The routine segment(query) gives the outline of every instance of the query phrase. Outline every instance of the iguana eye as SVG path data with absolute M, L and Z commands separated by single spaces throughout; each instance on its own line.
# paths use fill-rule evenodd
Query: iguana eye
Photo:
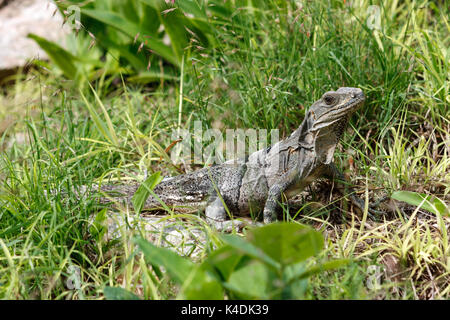
M 323 100 L 327 105 L 331 105 L 334 104 L 335 99 L 334 97 L 330 95 L 326 95 L 323 99 Z

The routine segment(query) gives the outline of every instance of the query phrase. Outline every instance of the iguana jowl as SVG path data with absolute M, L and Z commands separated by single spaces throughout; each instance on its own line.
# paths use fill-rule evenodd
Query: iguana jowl
M 290 136 L 268 148 L 260 150 L 250 155 L 246 159 L 234 160 L 163 180 L 153 191 L 168 207 L 173 207 L 175 211 L 186 212 L 205 210 L 208 222 L 213 223 L 217 229 L 229 229 L 232 222 L 227 220 L 227 209 L 234 216 L 241 216 L 263 212 L 264 223 L 275 221 L 283 193 L 288 199 L 296 194 L 318 177 L 342 178 L 333 163 L 333 154 L 351 114 L 363 104 L 365 97 L 361 89 L 344 87 L 334 91 L 327 92 L 309 108 L 301 125 Z M 102 191 L 118 191 L 130 201 L 138 185 L 123 185 L 121 186 L 101 186 Z M 144 206 L 144 210 L 161 208 L 160 202 L 150 195 Z M 363 208 L 361 199 L 351 196 L 352 202 L 360 208 Z

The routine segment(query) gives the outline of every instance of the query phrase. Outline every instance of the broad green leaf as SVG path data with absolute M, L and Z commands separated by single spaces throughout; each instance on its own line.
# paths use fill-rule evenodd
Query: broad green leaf
M 122 16 L 115 12 L 111 11 L 92 9 L 82 9 L 82 13 L 107 25 L 117 29 L 121 31 L 127 35 L 133 38 L 138 34 L 140 30 L 138 25 L 135 23 L 126 19 Z
M 224 283 L 224 287 L 233 292 L 238 299 L 266 299 L 269 297 L 273 282 L 276 280 L 275 274 L 263 263 L 256 260 L 251 263 L 239 269 L 232 273 L 228 281 Z
M 254 258 L 258 259 L 272 267 L 278 270 L 281 267 L 279 263 L 273 259 L 268 255 L 260 248 L 251 243 L 236 235 L 225 235 L 221 237 L 223 241 L 235 249 L 239 252 L 244 253 Z
M 274 260 L 283 265 L 286 265 L 302 261 L 310 257 L 319 253 L 323 247 L 323 238 L 321 234 L 309 227 L 294 223 L 278 222 L 280 223 L 274 223 L 250 230 L 247 237 L 252 244 L 257 247 Z
M 132 198 L 132 201 L 134 209 L 137 214 L 141 214 L 140 213 L 144 205 L 150 194 L 150 190 L 152 190 L 155 186 L 161 182 L 163 178 L 161 177 L 160 172 L 156 172 L 146 179 L 138 188 Z
M 148 5 L 149 6 L 153 8 L 159 12 L 160 11 L 167 7 L 167 5 L 165 2 L 165 0 L 138 0 L 141 2 Z
M 158 11 L 160 20 L 163 23 L 165 31 L 168 35 L 171 41 L 171 45 L 179 61 L 181 61 L 185 49 L 188 45 L 190 36 L 186 30 L 187 26 L 190 31 L 195 33 L 201 41 L 202 43 L 207 44 L 208 42 L 206 36 L 202 33 L 212 33 L 205 11 L 201 9 L 195 1 L 187 0 L 179 1 L 175 4 L 179 6 L 173 6 L 162 1 L 144 0 L 139 0 L 142 2 L 152 7 Z M 189 18 L 185 16 L 185 12 L 190 14 L 194 17 Z
M 158 247 L 146 240 L 141 238 L 135 238 L 134 241 L 138 246 L 144 255 L 147 262 L 151 264 L 159 267 L 163 267 L 166 269 L 172 280 L 179 284 L 183 284 L 190 276 L 193 271 L 194 271 L 195 265 L 189 260 L 180 256 L 176 253 L 170 250 L 170 249 Z
M 181 62 L 184 51 L 188 44 L 188 39 L 187 32 L 185 28 L 185 17 L 181 11 L 177 8 L 172 8 L 176 10 L 174 10 L 160 13 L 160 18 L 169 37 L 170 38 L 172 47 L 179 62 L 180 60 Z
M 155 9 L 147 5 L 143 4 L 142 3 L 143 9 L 143 15 L 140 23 L 140 27 L 143 33 L 147 35 L 151 35 L 156 34 L 159 28 L 161 23 L 159 17 L 159 12 Z
M 219 300 L 224 298 L 223 288 L 220 282 L 199 266 L 197 266 L 192 273 L 189 278 L 184 282 L 179 294 L 178 298 L 186 300 Z
M 232 13 L 233 12 L 224 6 L 217 3 L 211 3 L 213 2 L 209 3 L 208 4 L 208 11 L 209 11 L 215 15 L 216 15 L 225 19 L 229 19 L 231 17 Z
M 307 262 L 303 261 L 302 262 L 296 263 L 285 267 L 283 271 L 283 281 L 288 282 L 302 274 L 306 271 L 306 263 Z
M 305 262 L 301 262 L 296 264 L 292 264 L 284 268 L 282 277 L 284 285 L 270 298 L 275 299 L 303 299 L 308 286 L 308 278 L 296 280 L 298 279 L 294 279 L 305 272 L 306 264 Z
M 194 20 L 205 28 L 209 30 L 210 26 L 208 21 L 208 17 L 205 10 L 205 7 L 200 7 L 196 0 L 190 0 L 176 1 L 174 6 L 171 5 L 162 0 L 139 0 L 140 2 L 149 6 L 153 9 L 162 14 L 166 10 L 173 9 L 171 8 L 176 8 L 182 12 L 184 17 L 186 13 L 192 15 L 186 20 Z
M 195 18 L 186 18 L 186 16 L 184 20 L 185 22 L 185 28 L 189 29 L 190 33 L 189 31 L 188 38 L 192 37 L 191 36 L 191 33 L 193 33 L 203 46 L 209 47 L 210 43 L 214 43 L 215 39 L 212 34 L 213 34 L 213 31 L 210 24 L 202 20 Z
M 409 191 L 397 191 L 392 194 L 391 198 L 396 200 L 403 201 L 411 205 L 417 206 L 428 211 L 432 213 L 444 215 L 449 215 L 449 209 L 447 205 L 440 199 L 436 197 L 420 193 Z
M 293 300 L 305 299 L 305 294 L 308 288 L 308 279 L 303 279 L 287 284 L 282 288 L 281 292 L 276 292 L 276 294 L 271 296 L 270 299 L 274 299 Z
M 212 274 L 216 275 L 217 279 L 222 281 L 226 281 L 241 261 L 244 255 L 229 245 L 226 245 L 215 250 L 203 261 L 202 266 L 205 270 L 209 270 Z
M 138 3 L 134 0 L 123 0 L 119 1 L 116 1 L 115 4 L 121 7 L 113 11 L 115 11 L 118 9 L 118 10 L 124 17 L 125 18 L 130 21 L 139 21 L 140 19 L 139 15 L 141 8 Z
M 146 46 L 153 50 L 157 54 L 169 62 L 179 67 L 180 61 L 177 57 L 174 51 L 169 47 L 165 45 L 162 41 L 158 39 L 156 34 L 152 35 L 148 35 L 144 40 L 144 35 L 142 35 L 138 24 L 127 20 L 121 16 L 113 12 L 100 10 L 88 9 L 82 9 L 82 13 L 92 18 L 102 22 L 114 28 L 119 30 L 130 37 L 130 42 L 139 34 L 140 36 L 138 37 L 141 41 L 146 41 Z
M 47 40 L 34 34 L 29 34 L 28 37 L 32 39 L 47 53 L 50 58 L 63 72 L 67 77 L 71 79 L 75 78 L 78 70 L 74 62 L 77 59 L 69 52 L 55 43 Z
M 109 50 L 113 49 L 118 51 L 121 57 L 125 58 L 135 70 L 139 71 L 140 70 L 145 70 L 147 63 L 144 56 L 131 51 L 131 47 L 128 45 L 120 45 L 113 41 L 110 37 L 99 35 L 97 37 L 104 47 L 105 45 Z
M 329 261 L 326 262 L 310 268 L 302 273 L 301 273 L 290 278 L 291 283 L 295 280 L 300 280 L 308 278 L 312 276 L 313 275 L 320 273 L 324 271 L 335 269 L 343 266 L 349 263 L 351 261 L 348 259 L 339 259 L 335 260 Z
M 106 286 L 103 291 L 105 296 L 107 300 L 141 300 L 138 296 L 131 292 L 119 287 L 112 287 Z
M 192 14 L 194 17 L 199 18 L 206 20 L 208 19 L 204 7 L 202 8 L 200 7 L 197 1 L 193 0 L 178 0 L 174 3 L 184 12 Z

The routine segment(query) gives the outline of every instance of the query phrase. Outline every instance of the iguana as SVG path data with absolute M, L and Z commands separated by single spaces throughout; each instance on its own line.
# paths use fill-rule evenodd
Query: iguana
M 244 159 L 229 161 L 192 172 L 164 179 L 152 191 L 168 206 L 179 212 L 188 212 L 205 210 L 207 221 L 220 230 L 230 229 L 232 225 L 239 228 L 244 224 L 237 220 L 226 221 L 229 213 L 233 216 L 244 216 L 250 213 L 263 213 L 263 223 L 270 223 L 276 219 L 283 193 L 288 198 L 296 195 L 316 178 L 323 176 L 343 180 L 342 176 L 333 163 L 333 156 L 335 149 L 352 113 L 364 103 L 365 97 L 363 91 L 358 88 L 344 87 L 334 91 L 327 92 L 309 108 L 301 125 L 287 138 L 267 148 L 254 152 Z M 139 185 L 110 185 L 101 187 L 102 191 L 107 193 L 113 191 L 117 192 L 129 202 Z M 146 210 L 161 208 L 161 203 L 154 197 L 150 195 L 142 209 Z M 363 209 L 363 201 L 353 195 L 349 195 L 351 200 L 358 208 Z M 109 202 L 108 198 L 102 198 L 101 202 Z

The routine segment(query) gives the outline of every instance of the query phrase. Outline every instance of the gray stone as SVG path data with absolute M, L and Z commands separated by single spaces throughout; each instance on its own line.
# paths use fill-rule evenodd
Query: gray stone
M 48 59 L 47 54 L 32 40 L 27 38 L 28 33 L 33 33 L 49 40 L 62 44 L 67 33 L 70 32 L 70 28 L 63 24 L 64 19 L 54 3 L 48 0 L 0 0 L 0 70 L 9 70 L 25 66 L 27 62 L 33 59 Z
M 206 242 L 206 230 L 199 225 L 191 223 L 165 215 L 141 216 L 143 215 L 128 214 L 125 212 L 109 211 L 104 226 L 108 228 L 104 237 L 104 241 L 119 240 L 127 233 L 133 232 L 136 234 L 138 230 L 149 241 L 156 245 L 172 249 L 179 254 L 183 256 L 188 256 L 194 260 L 199 259 L 202 254 L 206 250 L 204 246 Z M 92 224 L 94 217 L 91 217 Z

